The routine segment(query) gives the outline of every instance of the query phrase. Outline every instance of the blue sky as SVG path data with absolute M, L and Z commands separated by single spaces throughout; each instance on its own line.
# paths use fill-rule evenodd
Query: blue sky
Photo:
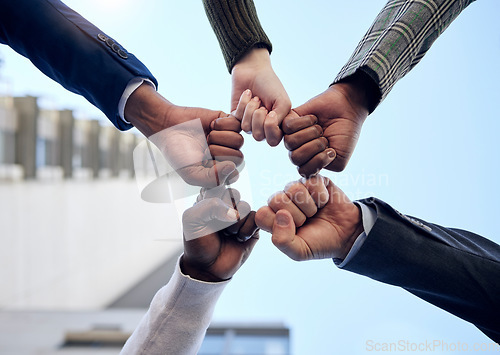
M 403 212 L 438 224 L 466 229 L 500 242 L 496 229 L 500 189 L 497 185 L 500 120 L 498 105 L 500 97 L 500 70 L 497 65 L 500 54 L 500 3 L 496 0 L 481 0 L 469 6 L 437 41 L 419 65 L 396 85 L 388 97 L 366 121 L 356 150 L 347 169 L 341 173 L 326 173 L 353 199 L 371 196 L 379 197 Z M 367 342 L 428 341 L 470 344 L 488 342 L 487 338 L 471 325 L 418 299 L 405 291 L 336 268 L 330 260 L 295 263 L 275 249 L 267 233 L 263 233 L 254 253 L 227 288 L 216 309 L 214 321 L 282 321 L 292 329 L 292 349 L 294 354 L 369 354 Z M 204 13 L 201 1 L 67 0 L 68 4 L 114 38 L 143 61 L 159 80 L 159 92 L 175 104 L 229 110 L 230 78 L 214 35 Z M 296 107 L 322 91 L 334 78 L 385 2 L 380 0 L 335 1 L 299 1 L 255 0 L 259 17 L 274 46 L 272 63 Z M 28 62 L 6 47 L 0 47 L 0 54 L 5 62 L 0 69 L 1 91 L 19 95 L 29 94 L 42 97 L 41 104 L 47 107 L 75 109 L 78 117 L 101 118 L 102 114 L 83 99 L 67 92 L 41 74 Z M 245 135 L 246 167 L 251 183 L 242 196 L 248 195 L 256 209 L 264 204 L 271 193 L 298 177 L 282 144 L 274 149 Z

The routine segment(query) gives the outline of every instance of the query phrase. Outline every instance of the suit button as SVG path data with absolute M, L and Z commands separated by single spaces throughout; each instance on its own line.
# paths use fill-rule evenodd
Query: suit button
M 111 38 L 107 38 L 105 42 L 108 46 L 108 47 L 112 47 L 115 43 Z
M 107 38 L 104 34 L 100 33 L 97 35 L 97 36 L 99 40 L 103 41 L 104 43 L 107 39 Z
M 112 45 L 111 48 L 115 53 L 119 53 L 117 52 L 121 49 L 120 46 L 115 43 L 115 44 Z
M 120 49 L 117 53 L 121 58 L 126 59 L 128 58 L 128 54 L 123 50 Z

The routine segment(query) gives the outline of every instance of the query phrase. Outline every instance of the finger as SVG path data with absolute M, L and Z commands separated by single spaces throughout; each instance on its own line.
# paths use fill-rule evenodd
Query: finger
M 233 116 L 240 121 L 242 120 L 245 109 L 247 105 L 250 101 L 252 97 L 252 93 L 250 89 L 247 89 L 241 94 L 240 99 L 237 106 L 235 111 L 231 113 Z
M 209 145 L 211 144 L 225 146 L 230 148 L 239 149 L 243 146 L 244 140 L 243 136 L 238 133 L 230 131 L 217 131 L 213 130 L 215 131 L 211 131 L 207 137 L 207 141 Z
M 211 134 L 214 131 L 230 131 L 238 133 L 241 131 L 241 124 L 239 120 L 235 117 L 231 115 L 213 120 L 210 126 L 212 130 Z
M 241 123 L 241 129 L 247 133 L 251 132 L 252 126 L 252 118 L 253 114 L 260 106 L 261 101 L 258 97 L 254 97 L 246 106 Z
M 226 188 L 221 198 L 226 204 L 233 206 L 233 208 L 237 209 L 237 205 L 240 203 L 241 197 L 239 192 L 237 189 L 227 188 Z
M 199 238 L 214 232 L 214 231 L 221 230 L 234 223 L 237 222 L 238 212 L 229 205 L 226 204 L 221 200 L 217 198 L 210 198 L 199 202 L 191 208 L 187 209 L 183 214 L 182 220 L 184 236 L 187 241 Z M 200 225 L 205 227 L 199 228 Z
M 317 154 L 312 158 L 304 164 L 297 169 L 300 175 L 307 178 L 315 175 L 319 173 L 321 169 L 325 168 L 331 164 L 335 160 L 336 156 L 336 152 L 333 148 L 329 148 Z
M 256 212 L 255 221 L 257 225 L 260 229 L 264 230 L 270 233 L 272 232 L 272 227 L 274 222 L 275 216 L 275 212 L 268 206 L 263 206 Z
M 259 109 L 255 110 L 252 116 L 251 122 L 252 128 L 251 127 L 252 133 L 252 134 L 255 140 L 260 141 L 264 140 L 266 138 L 264 130 L 264 122 L 266 118 L 267 113 L 267 109 L 264 107 L 260 107 Z
M 267 116 L 265 120 L 264 125 L 265 136 L 267 141 L 270 146 L 277 146 L 280 142 L 282 138 L 283 134 L 282 129 L 281 131 L 280 125 L 282 120 L 280 120 L 275 112 L 271 111 Z
M 239 231 L 238 236 L 238 240 L 244 242 L 250 239 L 250 238 L 259 239 L 258 229 L 259 231 L 259 229 L 255 222 L 256 211 L 251 211 L 245 218 L 245 220 L 242 226 Z
M 275 101 L 272 108 L 271 112 L 275 113 L 278 120 L 278 125 L 281 125 L 282 122 L 285 117 L 290 113 L 292 106 L 291 107 L 291 102 L 287 94 L 284 95 L 280 95 Z
M 289 155 L 290 159 L 294 165 L 301 166 L 303 165 L 313 157 L 317 154 L 325 150 L 328 146 L 328 140 L 324 137 L 320 137 L 312 141 L 306 143 L 297 149 L 292 151 L 289 151 Z
M 244 201 L 240 201 L 235 208 L 235 209 L 238 213 L 238 217 L 237 222 L 232 225 L 228 227 L 224 230 L 224 234 L 227 236 L 233 236 L 238 234 L 240 230 L 240 229 L 244 224 L 246 219 L 250 213 L 251 212 L 251 208 L 249 204 L 248 203 Z
M 316 124 L 312 126 L 308 127 L 294 133 L 287 135 L 285 135 L 284 140 L 284 144 L 286 149 L 290 150 L 294 150 L 306 143 L 322 136 L 323 132 L 322 127 Z
M 315 202 L 312 198 L 307 188 L 300 181 L 288 184 L 285 188 L 284 191 L 290 199 L 302 212 L 307 217 L 311 217 L 315 215 L 317 211 L 317 207 Z
M 271 209 L 276 212 L 279 210 L 285 209 L 290 212 L 297 227 L 302 226 L 305 222 L 307 218 L 297 206 L 290 199 L 285 192 L 282 191 L 275 194 L 269 199 L 268 204 Z
M 306 179 L 300 179 L 301 183 L 306 187 L 311 197 L 315 203 L 318 209 L 323 208 L 327 203 L 329 201 L 330 195 L 327 187 L 329 183 L 329 179 L 319 175 Z
M 204 162 L 204 166 L 207 168 L 211 168 L 217 164 L 217 163 L 228 162 L 232 163 L 236 166 L 240 166 L 243 161 L 243 159 L 240 161 L 233 162 L 229 157 L 216 155 L 216 159 L 212 159 Z M 227 177 L 224 182 L 226 184 L 231 184 L 236 182 L 239 178 L 239 172 L 237 169 L 230 173 Z M 206 185 L 204 187 L 212 188 L 215 186 L 219 186 L 217 185 Z M 232 153 L 236 154 L 236 151 Z M 220 168 L 220 166 L 217 168 L 216 169 Z M 219 183 L 220 185 L 220 180 Z
M 279 250 L 292 259 L 298 261 L 307 259 L 308 251 L 309 249 L 303 239 L 299 238 L 296 234 L 296 228 L 294 223 L 292 223 L 293 219 L 289 212 L 285 210 L 279 210 L 276 214 L 272 229 L 272 242 Z
M 217 162 L 210 167 L 206 167 L 200 164 L 188 166 L 177 170 L 178 172 L 188 184 L 197 186 L 208 187 L 214 187 L 225 183 L 228 177 L 236 170 L 236 166 L 233 162 L 227 161 Z
M 220 186 L 211 187 L 209 188 L 205 187 L 201 189 L 200 194 L 202 197 L 202 199 L 206 199 L 215 198 L 222 199 L 227 189 L 225 185 L 218 185 Z M 229 205 L 231 205 L 230 201 L 223 201 Z
M 282 124 L 282 129 L 285 134 L 291 134 L 308 127 L 312 126 L 318 122 L 317 117 L 313 115 L 300 116 L 298 117 L 294 115 L 288 115 L 284 120 Z
M 217 161 L 221 162 L 224 161 L 229 161 L 233 162 L 238 167 L 242 162 L 244 158 L 243 153 L 239 150 L 222 146 L 214 145 L 210 145 L 208 148 L 211 156 Z

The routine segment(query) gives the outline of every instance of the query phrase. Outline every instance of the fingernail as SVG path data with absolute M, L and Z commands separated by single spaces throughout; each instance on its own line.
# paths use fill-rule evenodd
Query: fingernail
M 244 91 L 244 95 L 249 96 L 251 95 L 251 91 L 252 90 L 248 89 Z
M 253 101 L 258 102 L 260 101 L 259 97 L 256 96 L 252 98 Z
M 284 214 L 278 214 L 277 213 L 276 218 L 277 225 L 282 226 L 287 226 L 289 221 L 288 220 L 288 216 Z
M 336 156 L 336 151 L 333 149 L 329 149 L 327 152 L 327 156 L 331 159 L 333 160 Z
M 276 112 L 272 111 L 270 111 L 268 115 L 269 117 L 274 119 L 274 117 L 275 119 L 277 115 Z
M 228 219 L 233 220 L 237 220 L 239 218 L 239 214 L 238 211 L 232 208 L 228 209 L 226 216 L 227 214 Z

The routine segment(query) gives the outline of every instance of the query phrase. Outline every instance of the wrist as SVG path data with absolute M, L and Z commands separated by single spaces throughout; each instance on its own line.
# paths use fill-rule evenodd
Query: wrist
M 271 64 L 270 58 L 270 54 L 267 48 L 262 48 L 258 46 L 255 46 L 247 52 L 232 68 L 232 75 L 236 71 L 243 69 L 250 69 L 248 68 L 255 69 L 264 66 L 270 66 Z
M 345 214 L 346 220 L 344 225 L 348 227 L 345 229 L 346 237 L 334 257 L 340 259 L 344 260 L 347 256 L 350 251 L 356 240 L 364 231 L 362 220 L 362 216 L 360 207 L 353 203 L 349 212 Z
M 333 85 L 344 94 L 352 104 L 363 110 L 368 114 L 372 112 L 380 100 L 380 90 L 373 80 L 365 73 L 361 71 L 358 71 L 351 75 L 345 78 Z
M 164 129 L 169 127 L 168 122 L 169 114 L 174 105 L 160 95 L 153 86 L 145 82 L 141 85 L 131 94 L 126 103 L 124 113 L 125 119 L 135 126 L 137 129 L 147 137 Z
M 206 268 L 200 267 L 192 263 L 188 260 L 186 260 L 185 255 L 182 255 L 180 259 L 180 264 L 181 272 L 185 275 L 199 281 L 210 282 L 219 282 L 226 281 L 229 279 L 223 279 L 216 276 L 206 270 Z

